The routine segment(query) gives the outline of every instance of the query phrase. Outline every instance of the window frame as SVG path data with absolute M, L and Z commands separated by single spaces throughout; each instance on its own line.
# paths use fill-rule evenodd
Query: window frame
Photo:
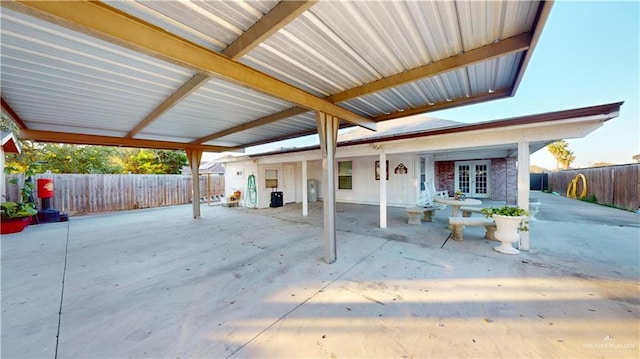
M 265 189 L 271 189 L 278 188 L 279 181 L 278 180 L 278 169 L 265 169 L 264 171 L 265 175 L 264 180 Z M 275 175 L 275 177 L 272 176 Z M 275 186 L 272 185 L 275 184 Z
M 352 159 L 347 161 L 337 161 L 337 187 L 338 190 L 353 190 L 353 163 Z M 341 172 L 341 163 L 350 163 L 348 174 L 347 172 Z M 348 178 L 349 180 L 349 188 L 343 188 L 341 178 L 345 178 L 344 179 Z

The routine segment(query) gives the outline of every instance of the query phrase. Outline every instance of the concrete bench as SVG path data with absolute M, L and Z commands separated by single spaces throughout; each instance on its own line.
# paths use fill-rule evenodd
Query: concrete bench
M 472 213 L 475 213 L 482 214 L 482 208 L 480 207 L 463 206 L 459 209 L 462 214 L 463 217 L 470 217 Z
M 432 218 L 433 214 L 436 210 L 443 209 L 439 206 L 431 206 L 429 207 L 414 207 L 405 209 L 407 214 L 409 218 L 408 220 L 408 224 L 421 224 L 422 219 L 427 222 L 432 222 Z
M 489 239 L 496 240 L 495 236 L 496 226 L 494 220 L 490 218 L 466 217 L 449 217 L 449 224 L 452 231 L 454 240 L 463 241 L 463 230 L 465 226 L 484 226 L 486 230 L 485 234 L 485 238 Z

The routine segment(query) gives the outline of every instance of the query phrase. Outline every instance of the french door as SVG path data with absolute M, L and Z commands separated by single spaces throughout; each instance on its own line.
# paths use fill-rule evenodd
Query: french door
M 489 181 L 490 177 L 490 160 L 484 161 L 461 161 L 455 163 L 455 191 L 460 190 L 469 197 L 482 198 L 488 198 L 490 195 L 489 191 L 490 187 Z

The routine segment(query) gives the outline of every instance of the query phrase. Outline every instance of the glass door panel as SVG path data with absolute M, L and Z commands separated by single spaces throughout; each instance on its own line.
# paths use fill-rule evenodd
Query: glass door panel
M 455 171 L 455 190 L 461 190 L 467 197 L 488 198 L 490 194 L 489 191 L 490 186 L 489 182 L 490 178 L 490 161 L 462 161 L 456 162 Z
M 468 165 L 460 165 L 458 168 L 458 189 L 460 189 L 463 193 L 468 194 L 469 194 L 470 186 L 470 166 Z
M 480 195 L 478 194 L 487 195 L 488 193 L 488 164 L 475 164 L 475 173 L 474 180 L 475 178 L 474 193 L 476 195 Z

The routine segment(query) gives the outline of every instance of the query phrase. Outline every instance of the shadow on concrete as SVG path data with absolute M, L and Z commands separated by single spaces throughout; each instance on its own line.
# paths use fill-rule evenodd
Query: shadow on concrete
M 492 251 L 496 243 L 483 238 L 483 228 L 467 228 L 464 242 L 450 241 L 440 249 L 449 232 L 446 228 L 447 210 L 438 212 L 431 223 L 409 226 L 403 208 L 389 208 L 387 229 L 379 229 L 377 206 L 338 204 L 338 261 L 330 266 L 323 262 L 322 215 L 321 201 L 310 206 L 309 216 L 302 218 L 299 204 L 262 210 L 202 206 L 202 219 L 192 220 L 190 205 L 71 218 L 69 222 L 31 226 L 21 233 L 2 237 L 2 358 L 76 357 L 109 358 L 139 357 L 143 358 L 302 357 L 638 357 L 640 311 L 638 270 L 640 229 L 634 221 L 631 225 L 587 222 L 553 213 L 552 199 L 536 194 L 543 204 L 537 221 L 531 223 L 531 250 L 513 257 Z M 578 206 L 571 203 L 560 209 L 563 214 Z

